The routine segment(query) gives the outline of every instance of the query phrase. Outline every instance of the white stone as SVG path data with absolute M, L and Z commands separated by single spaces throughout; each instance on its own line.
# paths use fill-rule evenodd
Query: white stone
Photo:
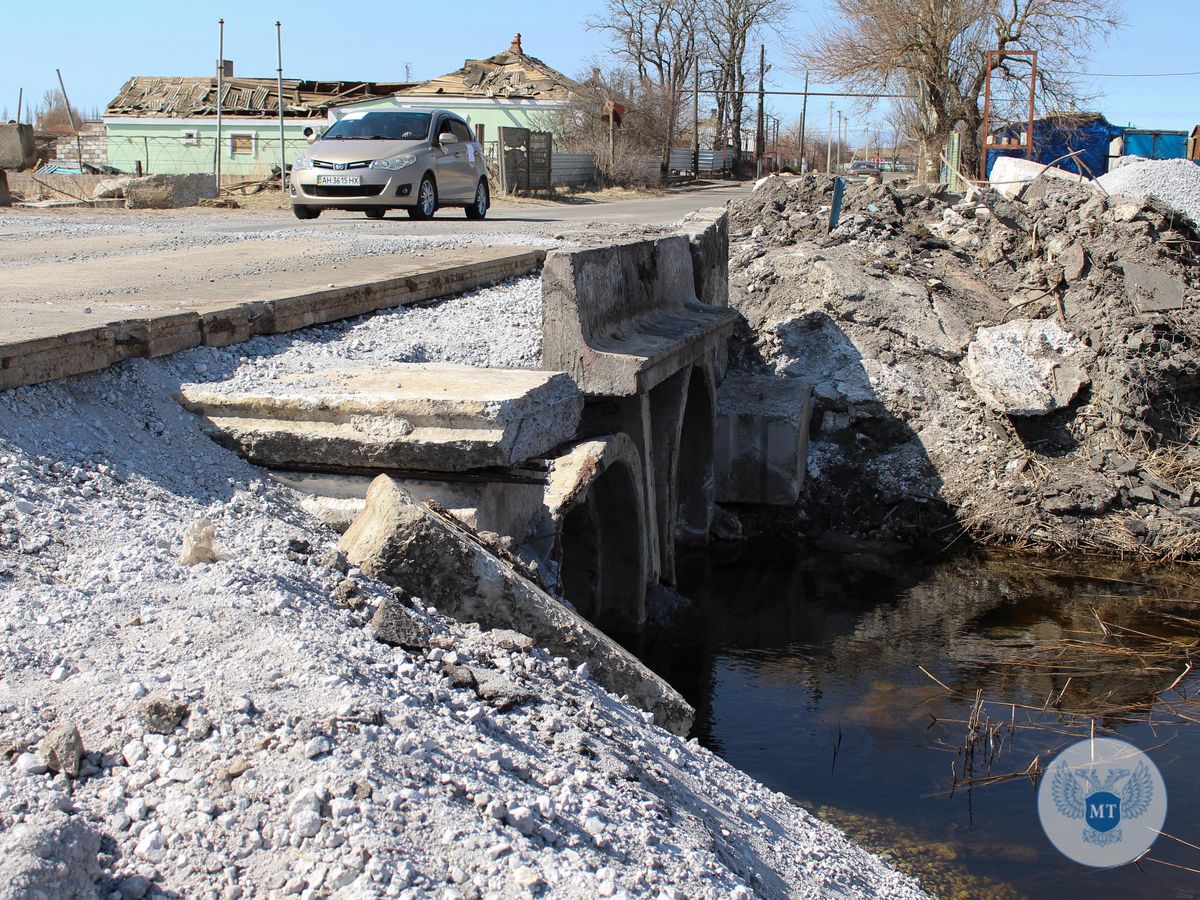
M 979 328 L 969 348 L 963 370 L 982 401 L 997 411 L 1014 416 L 1034 416 L 1047 414 L 1068 405 L 1090 380 L 1088 369 L 1095 360 L 1095 353 L 1053 319 L 1040 320 L 1018 319 L 1002 325 Z
M 305 837 L 313 837 L 321 830 L 322 820 L 319 814 L 307 809 L 303 809 L 291 816 L 291 827 L 294 832 Z
M 306 757 L 313 759 L 331 751 L 333 747 L 333 743 L 329 738 L 323 735 L 318 735 L 307 742 L 304 750 Z

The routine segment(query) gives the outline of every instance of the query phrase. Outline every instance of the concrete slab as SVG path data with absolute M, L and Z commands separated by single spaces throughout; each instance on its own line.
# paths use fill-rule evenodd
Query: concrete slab
M 1181 279 L 1158 267 L 1127 261 L 1120 261 L 1123 271 L 1127 297 L 1139 313 L 1164 312 L 1182 310 L 1185 306 L 1186 284 Z
M 722 382 L 717 391 L 717 422 L 715 458 L 716 500 L 723 503 L 750 503 L 772 505 L 791 505 L 798 501 L 805 479 L 812 392 L 811 385 L 803 380 L 785 377 L 730 375 Z
M 335 273 L 324 263 L 326 244 L 295 240 L 258 240 L 144 255 L 132 253 L 75 261 L 51 260 L 5 269 L 0 313 L 0 389 L 98 370 L 133 356 L 157 355 L 203 344 L 222 346 L 262 334 L 278 333 L 464 291 L 539 269 L 545 253 L 539 250 L 497 247 L 427 253 L 420 259 L 386 256 L 344 260 Z
M 187 408 L 205 416 L 214 427 L 214 436 L 257 464 L 305 469 L 332 467 L 358 471 L 397 469 L 455 472 L 498 466 L 511 466 L 544 453 L 573 437 L 581 416 L 583 399 L 576 385 L 564 373 L 510 369 L 486 369 L 446 364 L 394 364 L 378 366 L 334 369 L 286 375 L 246 389 L 217 385 L 183 385 L 180 399 Z
M 698 361 L 729 337 L 741 315 L 734 310 L 698 302 L 691 250 L 687 235 L 674 236 L 579 251 L 553 251 L 548 255 L 543 272 L 543 368 L 567 371 L 589 396 L 628 396 L 650 389 Z
M 451 517 L 443 516 L 417 502 L 394 481 L 382 475 L 373 482 L 368 493 L 366 509 L 339 541 L 349 560 L 369 575 L 397 586 L 449 616 L 488 628 L 511 629 L 526 635 L 553 654 L 565 656 L 577 665 L 587 663 L 593 678 L 611 692 L 627 695 L 632 703 L 652 713 L 656 723 L 675 734 L 686 735 L 694 719 L 694 709 L 664 680 L 655 674 L 600 629 L 559 602 L 507 559 L 497 555 Z

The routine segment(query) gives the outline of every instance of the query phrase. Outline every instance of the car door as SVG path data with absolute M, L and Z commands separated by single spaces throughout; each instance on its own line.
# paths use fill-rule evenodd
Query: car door
M 454 120 L 447 116 L 443 116 L 437 126 L 437 144 L 432 152 L 436 161 L 436 175 L 439 192 L 439 198 L 442 203 L 465 203 L 473 197 L 474 184 L 469 181 L 468 166 L 468 150 L 462 141 L 458 140 L 453 127 Z M 453 135 L 456 140 L 443 146 L 440 140 L 447 135 Z
M 468 200 L 473 200 L 476 186 L 480 177 L 485 171 L 482 158 L 482 147 L 477 141 L 470 127 L 467 123 L 457 120 L 452 120 L 452 129 L 459 138 L 464 151 L 464 171 L 467 184 L 467 194 Z

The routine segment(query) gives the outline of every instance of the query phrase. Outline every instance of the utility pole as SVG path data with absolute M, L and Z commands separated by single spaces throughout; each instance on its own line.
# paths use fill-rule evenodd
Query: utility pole
M 70 102 L 65 89 L 65 84 L 60 69 L 56 68 L 56 72 L 64 98 L 70 124 L 76 135 L 77 153 L 81 176 L 83 173 L 83 166 L 81 140 L 79 129 L 81 125 L 76 122 Z
M 281 24 L 277 19 L 275 24 L 277 31 L 277 80 L 280 150 L 280 182 L 281 196 L 286 197 L 286 153 L 284 137 L 284 109 L 282 75 Z
M 848 162 L 852 162 L 854 158 L 853 148 L 849 141 L 850 133 L 848 116 L 846 116 L 844 120 L 844 140 L 849 158 Z
M 805 149 L 805 138 L 806 116 L 808 97 L 809 75 L 806 71 L 805 80 L 804 93 L 800 123 L 799 152 L 799 163 L 802 175 L 804 173 Z
M 765 67 L 765 45 L 760 43 L 760 58 L 757 115 L 756 142 L 756 152 L 758 177 L 762 177 L 762 162 L 765 151 L 764 118 L 764 89 Z
M 23 96 L 23 86 L 19 90 L 17 109 L 15 121 L 20 125 Z
M 842 164 L 843 134 L 843 127 L 844 117 L 841 111 L 837 111 L 838 123 L 836 148 L 837 156 L 837 161 L 836 170 L 840 172 Z
M 695 180 L 699 180 L 700 172 L 700 151 L 699 118 L 700 77 L 699 72 L 699 56 L 697 55 L 694 61 L 693 124 L 693 171 Z
M 826 170 L 827 175 L 832 173 L 832 162 L 833 130 L 833 117 L 834 113 L 833 102 L 831 99 L 829 107 L 829 123 L 827 143 Z
M 217 63 L 217 99 L 216 132 L 214 152 L 214 163 L 217 195 L 220 193 L 221 169 L 222 112 L 223 77 L 224 67 L 223 40 L 223 31 L 224 21 L 222 17 L 219 21 L 219 51 Z

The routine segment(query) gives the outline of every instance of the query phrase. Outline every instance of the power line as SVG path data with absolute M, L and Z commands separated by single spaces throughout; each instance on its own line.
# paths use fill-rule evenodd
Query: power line
M 1178 77 L 1189 77 L 1200 76 L 1200 71 L 1194 71 L 1192 72 L 1160 73 L 1123 73 L 1119 74 L 1109 73 L 1079 72 L 1064 72 L 1061 74 L 1073 76 L 1105 78 L 1155 78 Z

